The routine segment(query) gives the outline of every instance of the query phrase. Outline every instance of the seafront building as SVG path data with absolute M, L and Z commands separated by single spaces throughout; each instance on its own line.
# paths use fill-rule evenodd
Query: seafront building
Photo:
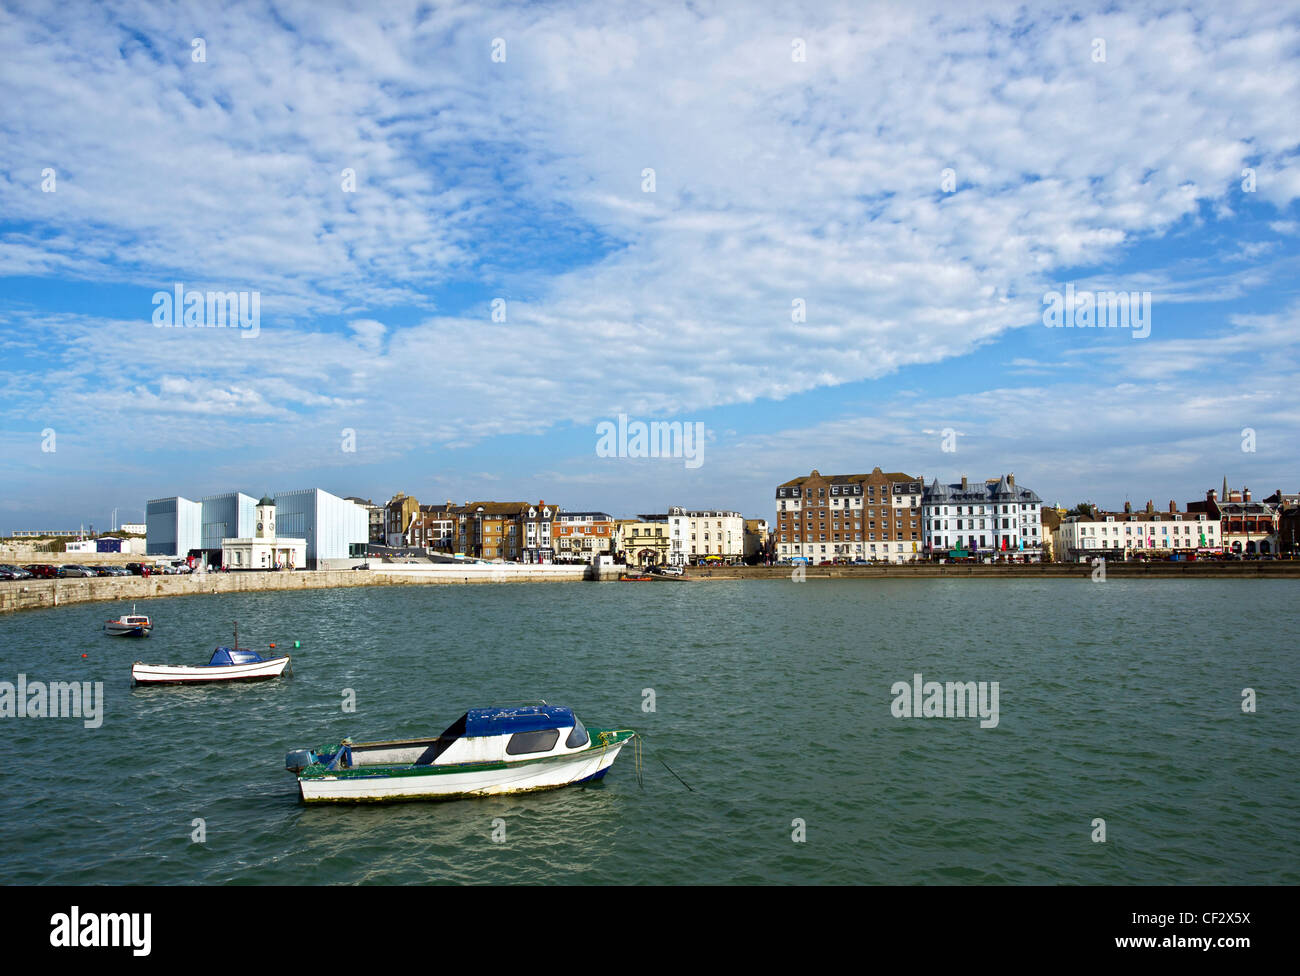
M 769 558 L 770 534 L 767 519 L 745 519 L 744 524 L 744 534 L 743 557 L 746 561 L 754 561 Z
M 191 557 L 210 565 L 222 565 L 223 542 L 227 539 L 249 539 L 256 536 L 256 500 L 240 491 L 207 496 L 199 503 L 177 496 L 151 500 L 146 505 L 146 553 L 151 556 Z M 287 538 L 304 540 L 303 561 L 298 568 L 342 568 L 364 557 L 369 533 L 367 512 L 362 507 L 319 489 L 304 489 L 273 494 L 277 531 Z
M 384 507 L 384 517 L 383 544 L 392 547 L 399 547 L 403 545 L 412 522 L 420 513 L 420 506 L 417 499 L 399 491 Z
M 538 503 L 479 501 L 457 505 L 449 500 L 445 504 L 409 506 L 409 496 L 399 494 L 389 504 L 391 525 L 406 519 L 404 533 L 390 537 L 390 545 L 425 549 L 426 551 L 477 558 L 536 564 L 551 563 L 555 557 L 552 526 L 561 509 L 540 499 Z
M 1223 546 L 1231 553 L 1269 555 L 1277 553 L 1279 546 L 1278 532 L 1281 507 L 1287 497 L 1280 489 L 1271 500 L 1255 501 L 1249 488 L 1229 489 L 1225 477 L 1221 496 L 1213 488 L 1206 492 L 1205 500 L 1188 503 L 1187 511 L 1206 514 L 1210 518 L 1218 521 Z
M 1043 540 L 1043 552 L 1042 561 L 1056 561 L 1058 557 L 1058 530 L 1068 511 L 1062 507 L 1056 506 L 1043 505 L 1040 510 L 1041 525 Z
M 431 552 L 451 553 L 454 549 L 457 532 L 458 520 L 455 506 L 449 501 L 441 505 L 419 505 L 419 511 L 408 525 L 404 539 L 404 546 L 424 549 Z
M 1000 478 L 971 483 L 964 477 L 958 483 L 940 484 L 937 478 L 925 489 L 922 499 L 923 544 L 926 555 L 937 558 L 1013 558 L 1036 563 L 1043 558 L 1042 500 L 1034 491 L 1016 484 L 1014 473 Z
M 384 505 L 377 505 L 370 499 L 364 499 L 357 496 L 348 496 L 344 499 L 367 511 L 369 530 L 368 541 L 373 544 L 384 545 L 386 541 L 384 532 L 385 528 L 386 509 Z
M 248 538 L 254 535 L 255 529 L 257 500 L 252 496 L 239 491 L 206 496 L 200 500 L 202 519 L 200 544 L 196 559 L 206 565 L 222 565 L 224 541 L 233 538 Z
M 1278 524 L 1278 552 L 1293 558 L 1300 554 L 1300 501 L 1295 504 L 1287 507 L 1279 513 Z
M 616 521 L 607 513 L 596 511 L 561 512 L 553 522 L 552 535 L 555 548 L 555 558 L 560 561 L 573 561 L 590 562 L 596 555 L 611 554 L 614 550 Z
M 501 502 L 481 501 L 468 503 L 455 509 L 457 521 L 457 551 L 473 557 L 492 560 L 520 561 L 523 546 L 520 516 L 529 508 L 525 502 Z
M 254 506 L 253 534 L 247 538 L 227 538 L 222 540 L 219 564 L 230 570 L 265 569 L 294 570 L 306 566 L 306 539 L 280 536 L 277 532 L 277 504 L 270 496 L 263 496 Z
M 921 556 L 922 534 L 921 522 L 922 480 L 902 472 L 885 472 L 876 466 L 871 473 L 822 476 L 818 470 L 776 486 L 775 554 L 779 560 L 837 561 L 880 560 L 899 563 L 915 560 Z
M 744 519 L 740 512 L 725 510 L 689 510 L 678 507 L 670 507 L 667 513 L 670 548 L 668 558 L 669 564 L 685 566 L 705 561 L 731 562 L 743 559 L 745 534 Z
M 1089 515 L 1077 514 L 1066 516 L 1059 526 L 1055 547 L 1060 561 L 1078 562 L 1100 557 L 1126 559 L 1140 556 L 1161 558 L 1219 552 L 1222 544 L 1219 522 L 1206 512 L 1180 511 L 1172 500 L 1166 512 L 1155 511 L 1152 501 L 1148 501 L 1144 511 L 1134 512 L 1128 503 L 1123 512 L 1106 512 L 1094 509 Z
M 186 556 L 200 547 L 202 536 L 202 508 L 201 503 L 179 496 L 149 500 L 146 505 L 146 554 L 150 556 L 164 556 L 179 557 Z
M 625 563 L 629 566 L 642 569 L 656 565 L 663 565 L 669 563 L 670 543 L 670 527 L 668 514 L 642 514 L 633 519 L 619 520 L 616 550 L 623 553 Z
M 561 511 L 558 506 L 549 505 L 542 499 L 535 505 L 529 505 L 521 517 L 523 546 L 522 561 L 531 564 L 549 564 L 554 561 L 555 555 L 553 532 L 554 521 Z

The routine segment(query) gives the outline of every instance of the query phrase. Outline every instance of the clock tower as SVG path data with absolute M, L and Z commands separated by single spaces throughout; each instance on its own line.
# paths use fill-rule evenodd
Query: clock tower
M 275 501 L 269 496 L 264 496 L 257 504 L 255 511 L 255 538 L 262 539 L 274 539 L 276 535 L 275 520 Z

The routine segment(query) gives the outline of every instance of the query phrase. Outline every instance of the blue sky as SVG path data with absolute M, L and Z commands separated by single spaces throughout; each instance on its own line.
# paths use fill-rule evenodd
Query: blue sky
M 1277 5 L 819 4 L 386 4 L 359 13 L 342 4 L 100 4 L 69 18 L 59 5 L 0 3 L 0 327 L 0 531 L 138 518 L 150 497 L 315 487 L 382 500 L 401 489 L 424 500 L 537 500 L 625 515 L 684 504 L 771 517 L 774 485 L 809 471 L 901 470 L 944 481 L 1012 473 L 1053 503 L 1194 500 L 1226 476 L 1261 493 L 1298 488 L 1300 315 L 1300 10 Z M 1043 296 L 1065 288 L 1151 292 L 1151 333 L 1043 328 Z M 595 426 L 618 417 L 704 423 L 704 461 L 597 457 Z M 259 294 L 259 330 L 155 328 L 153 294 L 186 288 Z M 944 429 L 958 431 L 955 453 L 942 450 Z

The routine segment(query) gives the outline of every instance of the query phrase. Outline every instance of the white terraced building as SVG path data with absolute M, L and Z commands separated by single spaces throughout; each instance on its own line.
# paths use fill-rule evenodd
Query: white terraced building
M 742 559 L 744 554 L 745 531 L 744 518 L 739 512 L 715 510 L 688 510 L 678 507 L 670 507 L 667 512 L 669 537 L 669 563 L 673 565 L 693 565 L 709 557 L 714 557 L 712 561 L 729 562 Z
M 1171 500 L 1168 512 L 1154 511 L 1151 501 L 1144 512 L 1098 512 L 1090 516 L 1066 516 L 1058 530 L 1057 552 L 1061 561 L 1084 561 L 1099 557 L 1126 559 L 1139 555 L 1164 557 L 1175 554 L 1188 554 L 1204 551 L 1218 551 L 1222 543 L 1220 521 L 1204 512 L 1182 512 Z
M 922 501 L 925 548 L 933 558 L 948 558 L 958 554 L 984 558 L 1005 557 L 1034 562 L 1041 561 L 1043 542 L 1041 517 L 1042 501 L 1034 491 L 1015 484 L 1014 474 L 1008 474 L 999 479 L 970 483 L 964 478 L 958 483 L 943 485 L 936 479 L 925 490 Z

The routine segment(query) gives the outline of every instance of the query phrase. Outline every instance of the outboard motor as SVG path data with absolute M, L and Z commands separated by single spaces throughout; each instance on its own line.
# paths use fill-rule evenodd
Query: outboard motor
M 285 769 L 296 775 L 303 769 L 313 764 L 317 761 L 315 754 L 310 749 L 301 749 L 287 753 L 285 761 Z

